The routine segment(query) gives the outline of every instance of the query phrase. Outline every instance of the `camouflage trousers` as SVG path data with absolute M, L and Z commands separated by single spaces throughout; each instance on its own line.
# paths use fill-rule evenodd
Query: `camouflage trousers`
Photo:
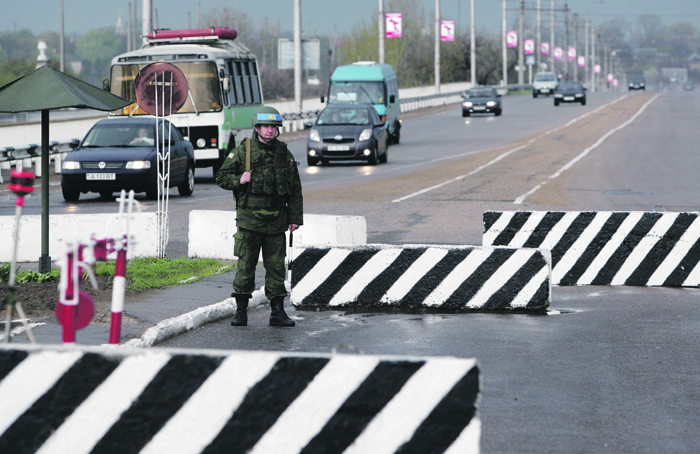
M 286 296 L 287 292 L 284 285 L 285 275 L 285 259 L 286 255 L 285 234 L 267 234 L 243 229 L 239 229 L 234 236 L 234 256 L 238 257 L 236 276 L 233 283 L 234 295 L 246 296 L 250 297 L 255 289 L 255 271 L 262 248 L 263 265 L 266 271 L 265 278 L 265 294 L 268 299 L 280 296 Z

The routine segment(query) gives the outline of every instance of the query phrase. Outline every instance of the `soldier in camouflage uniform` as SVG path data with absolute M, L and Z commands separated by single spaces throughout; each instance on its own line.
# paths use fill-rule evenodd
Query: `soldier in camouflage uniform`
M 278 140 L 278 126 L 282 126 L 280 114 L 275 108 L 262 107 L 255 113 L 252 124 L 255 129 L 252 138 L 243 140 L 229 155 L 216 175 L 216 182 L 221 188 L 233 191 L 237 202 L 236 222 L 238 230 L 234 237 L 234 255 L 238 257 L 236 276 L 233 285 L 237 311 L 231 326 L 246 326 L 248 302 L 255 288 L 255 272 L 261 248 L 265 270 L 265 293 L 271 304 L 270 326 L 290 327 L 296 325 L 284 311 L 283 302 L 287 292 L 284 285 L 286 248 L 285 243 L 285 230 L 292 232 L 303 224 L 303 204 L 301 183 L 295 159 L 284 143 Z M 246 171 L 246 154 L 249 146 L 250 171 Z

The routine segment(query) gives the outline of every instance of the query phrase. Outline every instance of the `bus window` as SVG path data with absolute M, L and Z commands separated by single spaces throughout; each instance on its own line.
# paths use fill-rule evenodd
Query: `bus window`
M 237 60 L 234 64 L 235 72 L 235 84 L 237 104 L 241 105 L 245 104 L 243 86 L 242 75 L 241 62 Z
M 260 104 L 261 100 L 259 82 L 257 71 L 257 67 L 255 61 L 249 61 L 250 70 L 253 99 L 254 104 Z
M 237 94 L 239 90 L 237 90 L 236 82 L 235 67 L 233 60 L 227 60 L 226 64 L 230 78 L 230 82 L 231 88 L 230 86 L 229 101 L 229 105 L 234 106 L 237 104 Z
M 242 71 L 243 78 L 243 82 L 245 97 L 245 104 L 252 104 L 252 98 L 250 80 L 250 74 L 249 67 L 247 62 L 243 62 L 242 65 L 243 73 Z

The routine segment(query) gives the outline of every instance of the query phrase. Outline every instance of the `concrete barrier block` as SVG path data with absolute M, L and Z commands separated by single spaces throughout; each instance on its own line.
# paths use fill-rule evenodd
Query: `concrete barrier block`
M 302 309 L 328 309 L 341 308 L 426 310 L 454 312 L 478 310 L 501 310 L 546 311 L 551 300 L 550 283 L 550 260 L 548 254 L 535 249 L 525 249 L 490 247 L 422 245 L 368 245 L 295 248 L 292 266 L 292 282 L 291 303 Z
M 700 220 L 697 212 L 680 213 L 676 212 L 545 212 L 485 212 L 483 242 L 485 246 L 533 247 L 550 250 L 552 258 L 552 284 L 561 286 L 574 285 L 610 285 L 696 287 L 700 285 Z
M 335 354 L 331 355 L 207 350 L 136 349 L 112 346 L 106 347 L 13 346 L 0 345 L 0 395 L 3 401 L 0 416 L 0 453 L 49 452 L 79 454 L 95 452 L 200 453 L 250 452 L 257 453 L 336 452 L 355 453 L 400 452 L 442 452 L 479 453 L 481 425 L 477 410 L 481 376 L 475 360 L 447 357 L 409 357 Z
M 236 225 L 236 211 L 192 210 L 189 217 L 188 250 L 188 257 L 211 258 L 229 260 L 234 259 L 233 252 L 233 236 L 237 230 Z M 348 244 L 353 245 L 366 244 L 367 239 L 366 222 L 364 217 L 354 216 L 340 216 L 304 214 L 304 224 L 293 235 L 294 246 L 330 244 Z M 289 244 L 287 231 L 287 245 Z M 289 247 L 287 253 L 291 254 Z
M 115 214 L 65 215 L 49 215 L 49 254 L 53 260 L 61 259 L 65 254 L 68 243 L 87 242 L 93 234 L 97 237 L 117 237 L 126 233 L 125 218 Z M 134 213 L 129 223 L 130 235 L 136 240 L 129 247 L 128 258 L 157 256 L 157 218 L 155 213 Z M 27 215 L 21 217 L 20 223 L 17 262 L 37 262 L 41 254 L 41 215 Z M 13 234 L 15 226 L 15 216 L 0 216 L 0 231 L 4 233 L 0 237 L 0 261 L 11 262 L 13 251 Z

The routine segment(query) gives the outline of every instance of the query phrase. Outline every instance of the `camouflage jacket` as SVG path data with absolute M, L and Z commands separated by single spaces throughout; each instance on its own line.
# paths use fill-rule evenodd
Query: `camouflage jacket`
M 251 182 L 240 185 L 240 179 L 246 168 L 246 139 L 241 142 L 227 157 L 215 178 L 217 183 L 221 188 L 233 191 L 237 202 L 237 227 L 268 234 L 284 233 L 290 224 L 303 225 L 303 203 L 301 183 L 296 161 L 284 142 L 277 140 L 271 145 L 266 145 L 259 141 L 256 132 L 250 140 L 250 152 Z

